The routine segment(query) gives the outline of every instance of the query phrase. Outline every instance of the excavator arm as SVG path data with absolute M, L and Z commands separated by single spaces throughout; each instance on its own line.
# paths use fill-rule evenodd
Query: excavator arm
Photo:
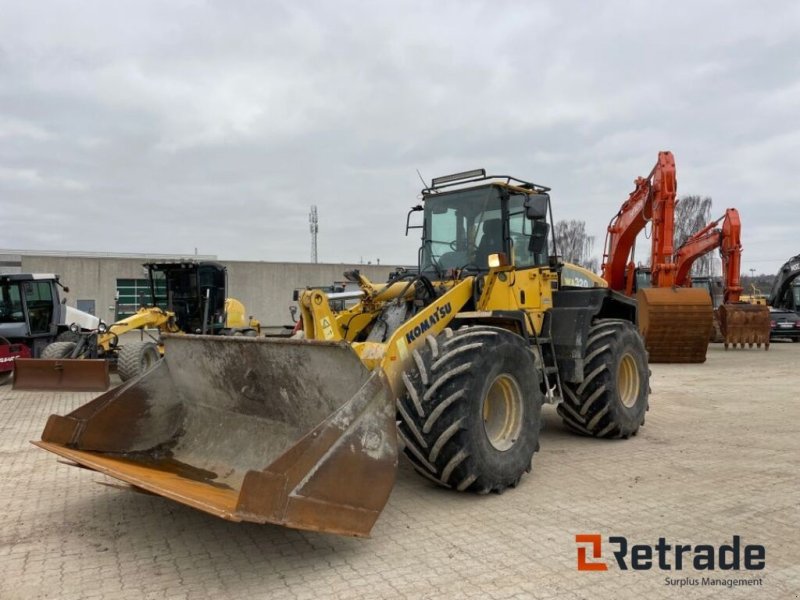
M 676 267 L 675 284 L 679 286 L 691 287 L 690 271 L 696 260 L 715 249 L 719 248 L 723 265 L 723 273 L 725 289 L 724 294 L 724 303 L 738 303 L 742 290 L 740 279 L 741 255 L 742 250 L 741 239 L 741 223 L 738 211 L 734 208 L 729 208 L 722 217 L 710 223 L 687 240 L 675 253 L 675 261 Z
M 638 235 L 650 220 L 653 224 L 651 251 L 651 278 L 654 285 L 660 287 L 673 285 L 675 268 L 672 263 L 675 197 L 677 186 L 674 156 L 670 151 L 661 151 L 654 167 L 647 177 L 640 177 L 635 180 L 635 188 L 609 225 L 602 268 L 604 278 L 612 289 L 632 295 L 635 276 L 634 272 L 635 266 L 630 258 Z
M 742 288 L 740 280 L 741 256 L 742 251 L 741 238 L 741 223 L 738 211 L 734 208 L 729 208 L 722 217 L 710 223 L 687 240 L 676 252 L 675 261 L 677 266 L 676 285 L 691 287 L 692 281 L 690 275 L 692 264 L 700 257 L 718 248 L 722 259 L 724 283 L 724 302 L 720 307 L 718 313 L 719 326 L 726 350 L 730 345 L 744 347 L 744 344 L 769 347 L 770 326 L 768 309 L 764 306 L 740 303 Z

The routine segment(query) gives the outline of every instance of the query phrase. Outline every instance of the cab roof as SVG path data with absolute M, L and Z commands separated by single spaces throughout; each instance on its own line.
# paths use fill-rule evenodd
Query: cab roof
M 485 169 L 477 169 L 434 178 L 433 178 L 430 186 L 423 189 L 422 194 L 424 198 L 437 194 L 465 189 L 471 189 L 483 187 L 500 187 L 521 193 L 537 193 L 548 192 L 551 188 L 508 175 L 487 175 Z
M 43 281 L 50 280 L 59 281 L 59 276 L 55 274 L 41 273 L 34 274 L 28 273 L 18 273 L 16 274 L 6 274 L 0 275 L 0 281 L 5 282 L 19 282 L 39 280 Z

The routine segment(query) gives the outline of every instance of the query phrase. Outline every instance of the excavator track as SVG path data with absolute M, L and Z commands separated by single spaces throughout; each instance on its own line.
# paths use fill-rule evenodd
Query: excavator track
M 637 297 L 639 308 L 639 328 L 645 340 L 645 345 L 649 355 L 649 363 L 704 363 L 713 325 L 713 310 L 710 295 L 704 290 L 699 289 L 671 287 L 669 288 L 648 288 L 637 291 Z

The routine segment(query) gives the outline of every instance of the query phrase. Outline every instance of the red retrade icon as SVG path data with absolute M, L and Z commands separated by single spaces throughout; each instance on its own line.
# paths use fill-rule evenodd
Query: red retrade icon
M 582 546 L 579 544 L 591 544 L 592 554 L 590 558 L 594 560 L 602 560 L 602 552 L 601 545 L 602 539 L 600 534 L 576 534 L 575 540 L 578 545 L 577 552 L 577 567 L 579 571 L 606 571 L 608 568 L 606 562 L 587 562 L 587 546 Z

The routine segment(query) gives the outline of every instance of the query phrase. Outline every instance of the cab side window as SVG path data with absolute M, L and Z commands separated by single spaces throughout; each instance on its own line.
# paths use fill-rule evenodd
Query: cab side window
M 512 263 L 518 268 L 534 267 L 537 263 L 536 258 L 530 250 L 530 244 L 532 229 L 531 221 L 527 218 L 524 206 L 525 195 L 520 194 L 515 194 L 510 196 L 508 205 L 509 215 L 509 226 L 511 242 Z
M 53 298 L 51 285 L 49 281 L 32 281 L 24 283 L 25 300 L 28 308 L 30 329 L 31 334 L 48 333 L 52 322 L 54 306 L 53 305 Z

